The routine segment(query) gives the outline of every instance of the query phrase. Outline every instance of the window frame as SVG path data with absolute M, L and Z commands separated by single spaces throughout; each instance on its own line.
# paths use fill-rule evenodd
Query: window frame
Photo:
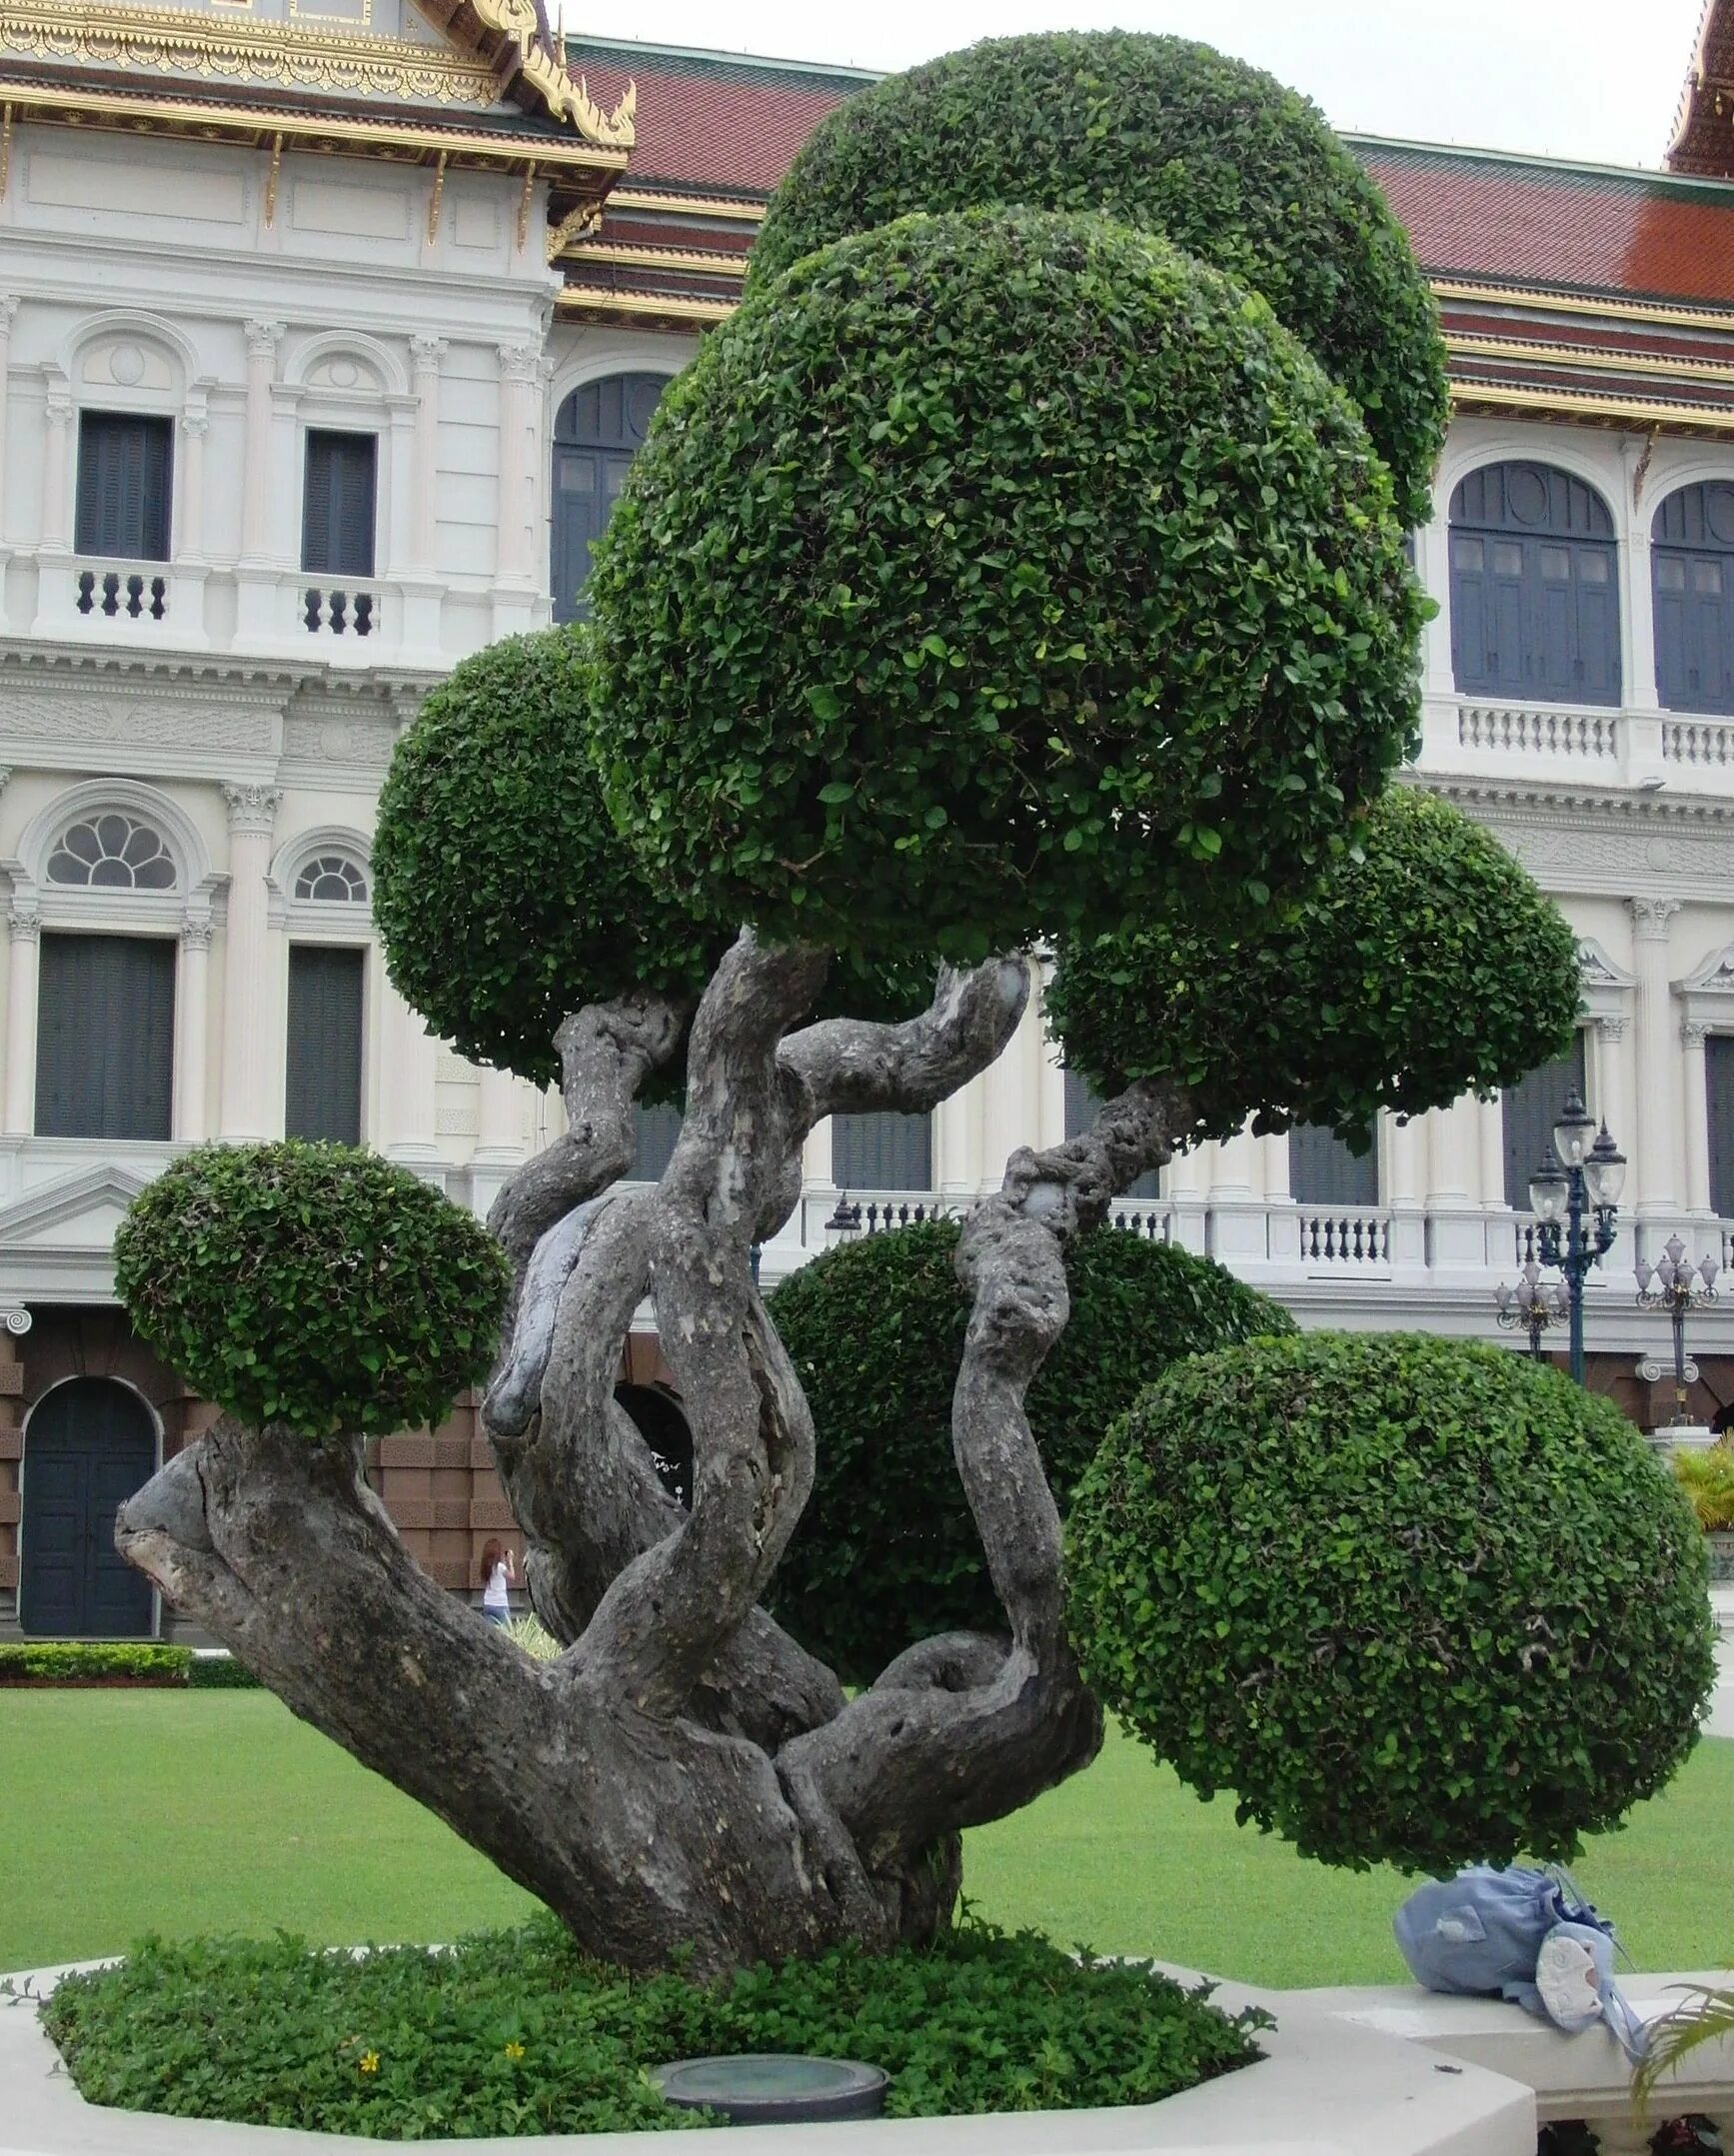
M 302 428 L 300 576 L 369 584 L 376 582 L 379 562 L 383 455 L 379 428 L 349 427 L 309 421 Z M 365 550 L 366 566 L 310 557 L 320 552 L 333 557 L 346 553 L 340 519 L 335 508 L 328 505 L 324 549 L 313 547 L 314 478 L 316 445 L 322 448 L 367 443 L 369 451 L 367 542 Z
M 73 556 L 86 561 L 166 564 L 172 563 L 175 521 L 176 456 L 175 451 L 176 417 L 159 411 L 115 408 L 104 405 L 79 405 L 74 455 Z M 140 429 L 141 438 L 154 438 L 162 444 L 160 486 L 154 519 L 150 516 L 149 487 L 141 481 L 140 550 L 89 543 L 106 536 L 128 536 L 100 532 L 87 527 L 87 505 L 95 517 L 101 505 L 87 499 L 87 444 L 104 430 L 118 431 L 128 428 Z M 89 483 L 94 497 L 102 482 L 93 474 Z M 159 541 L 161 551 L 153 551 L 152 543 Z

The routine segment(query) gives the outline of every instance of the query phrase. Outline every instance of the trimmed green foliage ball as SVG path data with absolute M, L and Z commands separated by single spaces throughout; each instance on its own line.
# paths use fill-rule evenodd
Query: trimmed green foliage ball
M 1063 940 L 1044 1011 L 1067 1062 L 1108 1096 L 1140 1077 L 1176 1080 L 1194 1088 L 1188 1138 L 1231 1135 L 1251 1113 L 1271 1128 L 1294 1122 L 1329 1124 L 1353 1142 L 1364 1142 L 1380 1109 L 1414 1115 L 1473 1091 L 1485 1097 L 1566 1050 L 1581 1006 L 1576 938 L 1561 914 L 1492 835 L 1443 802 L 1399 788 L 1372 806 L 1355 850 L 1306 901 L 1242 935 L 1199 906 L 1148 919 L 1120 937 Z
M 1445 1872 L 1469 1861 L 1570 1860 L 1584 1835 L 1608 1829 L 1667 1782 L 1691 1749 L 1714 1672 L 1704 1541 L 1677 1485 L 1614 1405 L 1520 1354 L 1428 1336 L 1308 1334 L 1223 1351 L 1170 1367 L 1116 1426 L 1074 1492 L 1068 1534 L 1069 1624 L 1086 1676 L 1101 1698 L 1201 1795 L 1233 1790 L 1238 1814 L 1329 1863 Z
M 508 1279 L 506 1257 L 476 1219 L 409 1171 L 366 1151 L 336 1144 L 290 1141 L 243 1146 L 205 1145 L 182 1156 L 135 1198 L 115 1240 L 116 1287 L 136 1330 L 192 1387 L 251 1425 L 279 1422 L 314 1440 L 339 1431 L 379 1435 L 442 1422 L 459 1391 L 485 1377 L 496 1347 Z
M 1335 844 L 1349 806 L 1377 792 L 1412 737 L 1419 600 L 1384 473 L 1352 408 L 1259 300 L 1153 238 L 1090 219 L 983 213 L 907 220 L 812 257 L 718 330 L 663 399 L 592 570 L 597 669 L 594 728 L 612 808 L 655 879 L 695 911 L 847 950 L 975 959 L 1055 927 L 1201 891 L 1226 909 L 1303 873 Z
M 771 1312 L 803 1382 L 815 1419 L 817 1464 L 815 1490 L 772 1588 L 776 1614 L 850 1683 L 869 1683 L 896 1654 L 925 1636 L 953 1628 L 1006 1629 L 951 1453 L 951 1402 L 970 1305 L 953 1268 L 959 1227 L 943 1219 L 838 1246 L 783 1280 L 770 1299 Z M 1072 1314 L 1027 1395 L 1027 1412 L 1060 1507 L 1112 1423 L 1150 1378 L 1185 1353 L 1293 1328 L 1287 1313 L 1207 1259 L 1106 1227 L 1073 1243 L 1064 1260 Z
M 1407 240 L 1371 180 L 1310 103 L 1260 70 L 1184 39 L 1109 31 L 1024 36 L 981 43 L 880 82 L 844 103 L 814 131 L 778 189 L 753 254 L 752 289 L 815 249 L 912 212 L 1013 204 L 1052 211 L 1093 211 L 1153 232 L 1258 292 L 1364 411 L 1373 442 L 1393 470 L 1403 517 L 1421 524 L 1449 412 L 1435 305 Z
M 465 1054 L 544 1085 L 559 1077 L 554 1035 L 569 1013 L 640 988 L 696 996 L 727 939 L 695 925 L 640 868 L 611 825 L 590 751 L 591 694 L 585 630 L 559 628 L 503 641 L 464 660 L 430 696 L 396 748 L 382 793 L 373 850 L 374 906 L 393 983 L 433 1030 Z

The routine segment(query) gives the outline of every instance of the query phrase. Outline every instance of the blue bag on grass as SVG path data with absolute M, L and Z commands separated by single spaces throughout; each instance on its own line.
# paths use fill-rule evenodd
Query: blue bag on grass
M 1452 1995 L 1500 1996 L 1572 2034 L 1602 2021 L 1634 2062 L 1643 2056 L 1644 2026 L 1613 1979 L 1614 1930 L 1560 1873 L 1519 1867 L 1472 1866 L 1448 1880 L 1426 1882 L 1407 1898 L 1392 1920 L 1397 1943 L 1415 1980 L 1427 1988 Z

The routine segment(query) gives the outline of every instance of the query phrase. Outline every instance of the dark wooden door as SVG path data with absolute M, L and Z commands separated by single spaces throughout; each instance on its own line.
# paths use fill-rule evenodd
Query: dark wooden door
M 27 1635 L 51 1637 L 145 1637 L 151 1632 L 152 1600 L 149 1581 L 121 1558 L 114 1546 L 114 1518 L 119 1505 L 149 1479 L 155 1467 L 156 1439 L 149 1413 L 134 1392 L 108 1379 L 80 1378 L 49 1391 L 29 1418 L 23 1460 L 19 1621 Z
M 564 400 L 556 419 L 553 464 L 551 593 L 554 619 L 558 624 L 583 618 L 587 610 L 582 593 L 589 577 L 592 548 L 603 535 L 667 381 L 664 376 L 637 373 L 610 377 L 581 387 Z

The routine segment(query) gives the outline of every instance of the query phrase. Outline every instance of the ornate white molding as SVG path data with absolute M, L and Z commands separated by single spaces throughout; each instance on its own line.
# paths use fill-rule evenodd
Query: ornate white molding
M 287 325 L 283 320 L 269 319 L 248 319 L 242 324 L 249 358 L 262 358 L 274 361 L 279 347 L 287 332 Z
M 189 916 L 182 924 L 179 940 L 183 950 L 208 952 L 212 946 L 215 926 L 209 915 L 197 917 Z
M 274 827 L 276 813 L 282 801 L 281 792 L 273 787 L 252 783 L 225 783 L 222 790 L 228 807 L 229 827 L 232 833 L 270 835 Z
M 1674 899 L 1644 896 L 1627 898 L 1626 903 L 1634 924 L 1634 933 L 1637 941 L 1664 943 L 1668 940 L 1672 918 L 1680 912 L 1682 902 Z
M 542 354 L 539 346 L 529 343 L 496 346 L 502 375 L 507 381 L 533 383 L 539 379 L 539 370 Z
M 442 359 L 449 348 L 449 340 L 433 335 L 419 334 L 411 337 L 412 370 L 416 377 L 438 376 Z
M 36 943 L 39 939 L 42 927 L 40 906 L 33 901 L 22 899 L 15 901 L 8 912 L 8 923 L 11 939 L 14 943 Z

